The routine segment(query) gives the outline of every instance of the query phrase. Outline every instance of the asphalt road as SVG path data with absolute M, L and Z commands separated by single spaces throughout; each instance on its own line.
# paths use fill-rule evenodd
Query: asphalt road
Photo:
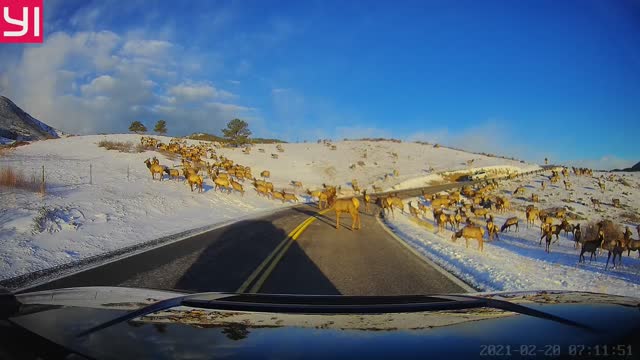
M 300 205 L 258 219 L 243 221 L 65 277 L 28 290 L 40 290 L 67 287 L 90 286 L 121 286 L 192 291 L 251 292 L 290 294 L 385 295 L 451 293 L 466 292 L 456 282 L 417 256 L 384 230 L 372 214 L 364 214 L 361 206 L 361 230 L 351 231 L 351 217 L 343 214 L 340 230 L 335 228 L 335 213 L 331 211 L 319 216 L 317 207 L 310 205 Z M 427 192 L 435 192 L 458 186 L 452 184 L 430 187 Z M 420 195 L 421 190 L 397 191 L 400 197 Z M 309 223 L 304 227 L 300 227 L 305 221 Z M 377 212 L 377 207 L 372 206 L 373 212 Z

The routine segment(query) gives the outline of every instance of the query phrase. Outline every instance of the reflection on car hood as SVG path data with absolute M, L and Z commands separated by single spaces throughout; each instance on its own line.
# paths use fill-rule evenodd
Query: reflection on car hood
M 260 312 L 211 309 L 187 306 L 180 306 L 139 317 L 81 337 L 76 336 L 82 331 L 159 301 L 173 298 L 184 294 L 172 292 L 138 289 L 99 287 L 57 290 L 20 295 L 19 300 L 23 305 L 21 314 L 10 319 L 14 323 L 59 344 L 91 357 L 106 358 L 136 357 L 141 358 L 185 357 L 186 353 L 196 357 L 209 357 L 213 354 L 258 357 L 337 357 L 349 355 L 349 349 L 365 349 L 374 357 L 397 357 L 410 354 L 431 354 L 452 351 L 461 355 L 477 357 L 481 344 L 597 344 L 625 341 L 640 330 L 639 299 L 612 295 L 578 292 L 512 292 L 471 294 L 485 298 L 505 300 L 591 326 L 597 331 L 592 332 L 539 318 L 487 307 L 451 310 L 385 313 L 317 314 Z M 221 299 L 233 294 L 212 295 Z

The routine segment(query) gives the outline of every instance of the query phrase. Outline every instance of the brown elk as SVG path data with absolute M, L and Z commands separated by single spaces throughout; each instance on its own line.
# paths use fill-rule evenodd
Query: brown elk
M 230 183 L 232 187 L 234 190 L 240 192 L 244 197 L 244 191 L 243 186 L 239 183 L 233 180 L 231 180 Z
M 192 193 L 193 191 L 193 187 L 195 184 L 198 191 L 198 192 L 202 192 L 203 190 L 203 179 L 201 176 L 197 175 L 190 175 L 187 179 L 188 182 L 190 186 Z
M 487 218 L 487 228 L 489 240 L 492 241 L 494 236 L 498 239 L 499 239 L 498 235 L 498 231 L 497 227 L 493 221 L 493 217 L 491 215 L 488 220 Z
M 516 231 L 519 231 L 519 219 L 516 217 L 511 217 L 507 219 L 506 219 L 505 223 L 502 226 L 500 230 L 500 232 L 504 232 L 506 229 L 510 229 L 512 225 L 516 227 Z
M 283 193 L 284 200 L 287 201 L 299 202 L 299 200 L 295 194 L 291 193 L 286 193 L 283 189 L 282 193 Z
M 363 193 L 364 207 L 365 213 L 369 214 L 368 213 L 370 212 L 370 208 L 371 198 L 369 194 L 368 194 L 366 190 L 364 190 Z
M 337 199 L 333 205 L 333 208 L 336 214 L 336 231 L 339 227 L 340 217 L 341 213 L 350 213 L 352 220 L 352 224 L 351 228 L 353 232 L 353 230 L 361 228 L 359 211 L 358 210 L 360 205 L 358 199 L 354 197 L 350 199 Z
M 272 193 L 271 191 L 271 198 L 275 200 L 276 199 L 278 199 L 282 201 L 283 204 L 285 202 L 284 195 L 282 192 L 273 191 Z
M 162 175 L 164 171 L 164 167 L 159 165 L 158 161 L 154 157 L 154 162 L 152 163 L 150 159 L 148 159 L 144 161 L 146 165 L 150 171 L 152 176 L 152 179 L 155 180 L 155 174 L 159 174 L 159 180 L 162 180 Z
M 442 212 L 440 212 L 435 216 L 434 216 L 437 223 L 438 228 L 438 232 L 442 231 L 446 228 L 445 227 L 447 220 L 447 215 Z
M 468 243 L 469 239 L 475 239 L 478 241 L 478 245 L 479 251 L 483 252 L 483 242 L 484 230 L 482 227 L 471 225 L 467 225 L 462 229 L 456 232 L 452 235 L 451 240 L 455 242 L 458 238 L 463 237 L 465 238 L 465 243 L 467 249 L 468 247 Z
M 214 191 L 218 190 L 219 188 L 222 192 L 225 189 L 227 189 L 229 193 L 231 192 L 232 188 L 228 179 L 225 179 L 220 177 L 216 177 L 213 181 L 214 181 Z

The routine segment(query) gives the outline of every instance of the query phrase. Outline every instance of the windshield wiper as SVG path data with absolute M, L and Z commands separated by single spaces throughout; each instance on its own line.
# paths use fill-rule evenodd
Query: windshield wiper
M 79 338 L 123 322 L 164 310 L 180 306 L 221 310 L 284 313 L 313 314 L 364 314 L 459 310 L 485 307 L 507 311 L 555 322 L 593 332 L 597 331 L 589 326 L 551 314 L 507 301 L 470 295 L 402 296 L 386 297 L 364 296 L 311 296 L 244 294 L 199 293 L 176 297 L 160 301 L 123 315 L 79 333 Z

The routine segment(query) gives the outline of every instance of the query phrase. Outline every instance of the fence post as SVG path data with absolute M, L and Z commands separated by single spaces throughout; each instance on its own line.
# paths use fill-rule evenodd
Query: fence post
M 46 166 L 42 165 L 42 173 L 41 190 L 41 194 L 44 195 L 45 193 L 45 167 Z
M 92 164 L 90 164 L 90 185 L 92 185 Z

